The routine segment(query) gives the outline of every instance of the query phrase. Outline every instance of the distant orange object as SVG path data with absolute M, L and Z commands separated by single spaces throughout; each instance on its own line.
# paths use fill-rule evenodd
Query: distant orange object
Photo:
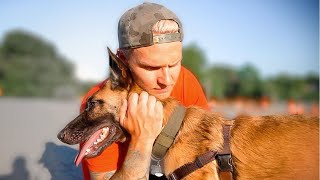
M 0 86 L 0 96 L 4 95 L 3 94 L 3 90 Z
M 287 108 L 288 114 L 304 114 L 305 112 L 304 108 L 305 110 L 305 108 L 303 104 L 301 103 L 295 102 L 297 101 L 290 99 L 292 100 L 288 100 L 287 104 Z
M 310 112 L 312 116 L 319 116 L 319 104 L 317 103 L 313 103 L 311 106 L 311 112 Z
M 268 109 L 269 108 L 271 103 L 271 99 L 269 97 L 265 96 L 264 96 L 260 99 L 259 103 L 261 108 L 264 109 Z

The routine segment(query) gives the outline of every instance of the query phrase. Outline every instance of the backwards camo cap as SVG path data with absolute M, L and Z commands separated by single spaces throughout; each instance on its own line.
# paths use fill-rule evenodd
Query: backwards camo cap
M 153 45 L 153 44 L 170 42 L 181 41 L 183 36 L 181 23 L 178 17 L 171 11 L 165 7 L 161 5 L 153 3 L 144 3 L 129 10 L 123 14 L 119 21 L 118 27 L 118 31 L 119 47 L 122 48 L 135 48 Z M 152 28 L 156 22 L 160 20 L 172 20 L 176 22 L 179 27 L 179 33 L 163 34 L 153 35 Z

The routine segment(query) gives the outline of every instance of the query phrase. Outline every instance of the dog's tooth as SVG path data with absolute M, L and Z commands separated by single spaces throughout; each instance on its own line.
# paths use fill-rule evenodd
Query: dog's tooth
M 106 135 L 101 134 L 100 137 L 100 139 L 103 139 L 101 140 L 105 139 Z
M 102 129 L 102 133 L 103 135 L 106 134 L 109 129 L 107 126 L 106 128 L 104 128 Z
M 85 155 L 88 155 L 88 152 L 86 152 Z
M 92 143 L 95 145 L 98 143 L 96 142 Z
M 99 143 L 103 141 L 101 139 L 97 139 L 98 144 Z
M 90 149 L 86 149 L 86 152 L 90 152 Z

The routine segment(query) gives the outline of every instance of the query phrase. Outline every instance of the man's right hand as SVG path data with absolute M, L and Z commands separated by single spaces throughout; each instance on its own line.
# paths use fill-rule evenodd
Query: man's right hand
M 140 142 L 147 144 L 153 144 L 156 138 L 162 130 L 163 112 L 163 106 L 161 102 L 157 100 L 154 96 L 148 94 L 148 93 L 144 91 L 139 95 L 136 93 L 132 93 L 129 97 L 128 101 L 124 99 L 120 111 L 120 123 L 128 132 L 131 136 L 131 143 L 135 143 Z
M 152 149 L 154 141 L 161 131 L 162 127 L 163 115 L 163 106 L 161 102 L 157 101 L 155 97 L 150 95 L 146 92 L 142 92 L 140 95 L 133 93 L 130 95 L 128 101 L 124 100 L 122 105 L 120 109 L 120 123 L 128 132 L 131 136 L 131 138 L 125 160 L 121 168 L 115 172 L 111 179 L 148 179 L 149 175 L 149 171 Z

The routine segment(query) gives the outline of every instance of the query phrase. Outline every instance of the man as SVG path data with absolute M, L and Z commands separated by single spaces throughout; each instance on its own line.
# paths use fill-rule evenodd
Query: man
M 162 129 L 162 104 L 158 102 L 155 97 L 162 99 L 168 98 L 170 96 L 176 98 L 185 106 L 196 105 L 208 109 L 207 102 L 202 89 L 199 83 L 193 74 L 185 68 L 181 66 L 182 56 L 182 35 L 183 35 L 181 22 L 175 14 L 166 8 L 160 5 L 152 3 L 144 3 L 127 11 L 120 19 L 118 27 L 119 47 L 117 53 L 118 57 L 124 60 L 129 68 L 136 83 L 146 91 L 139 94 L 132 94 L 127 100 L 123 100 L 123 104 L 120 111 L 120 124 L 127 130 L 130 135 L 130 140 L 123 143 L 115 143 L 109 147 L 98 157 L 83 160 L 82 164 L 85 180 L 92 179 L 148 179 L 149 175 L 150 157 L 154 141 Z M 87 98 L 100 89 L 104 82 L 102 82 L 90 90 L 83 100 L 80 111 L 84 110 Z

